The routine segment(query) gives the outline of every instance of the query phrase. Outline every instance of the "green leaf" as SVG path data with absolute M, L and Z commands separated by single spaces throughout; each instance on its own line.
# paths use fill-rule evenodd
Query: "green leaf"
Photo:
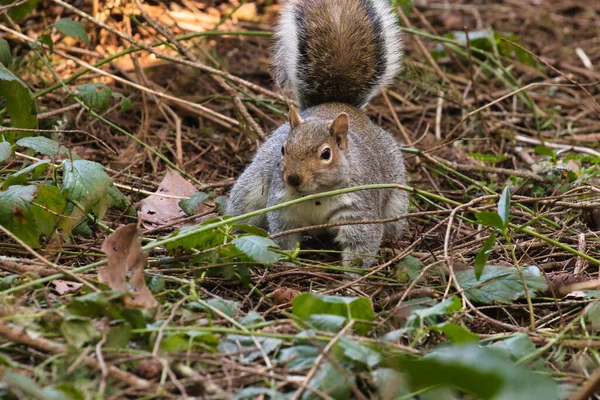
M 8 42 L 4 39 L 0 37 L 0 63 L 3 65 L 8 68 L 10 65 L 12 60 L 12 56 Z
M 114 348 L 126 348 L 132 335 L 132 326 L 127 322 L 121 322 L 120 324 L 114 327 L 111 327 L 104 345 L 105 347 Z
M 327 394 L 332 398 L 339 400 L 343 400 L 350 399 L 350 384 L 354 384 L 356 378 L 354 375 L 348 376 L 342 376 L 339 370 L 328 362 L 322 365 L 319 368 L 313 379 L 308 383 L 308 387 L 315 388 Z M 302 399 L 304 400 L 320 399 L 323 398 L 308 390 L 304 392 Z
M 63 190 L 67 195 L 69 200 L 77 202 L 84 207 L 85 212 L 92 212 L 99 217 L 103 216 L 108 204 L 107 192 L 113 181 L 105 172 L 101 164 L 92 161 L 84 160 L 77 160 L 73 161 L 65 160 L 63 163 Z
M 37 383 L 27 376 L 13 371 L 9 369 L 3 371 L 0 381 L 0 384 L 5 383 L 11 388 L 17 389 L 25 395 L 27 399 L 44 400 L 53 400 L 47 396 L 37 384 Z
M 236 238 L 231 243 L 239 250 L 255 261 L 266 265 L 270 265 L 280 260 L 281 256 L 270 249 L 270 247 L 277 247 L 277 244 L 273 240 L 263 237 L 251 235 L 249 236 L 244 236 Z
M 407 399 L 414 399 L 410 395 L 410 391 L 405 377 L 399 372 L 391 368 L 379 368 L 371 373 L 377 392 L 380 396 L 381 399 L 398 399 L 402 398 Z
M 47 34 L 42 34 L 38 39 L 40 43 L 45 45 L 49 47 L 50 52 L 53 52 L 54 48 L 54 43 L 53 43 L 51 35 Z
M 114 186 L 110 186 L 107 192 L 110 207 L 114 207 L 118 209 L 123 211 L 127 211 L 127 215 L 136 216 L 137 214 L 136 210 L 132 205 L 130 201 L 118 188 Z
M 14 19 L 18 21 L 23 19 L 31 13 L 36 7 L 40 0 L 30 0 L 16 7 L 11 7 L 8 12 L 9 16 Z M 0 0 L 0 5 L 6 5 L 14 3 L 19 0 Z
M 4 162 L 9 159 L 12 155 L 12 147 L 10 143 L 5 141 L 1 142 L 0 143 L 0 162 Z
M 26 137 L 21 139 L 16 142 L 17 145 L 31 149 L 38 153 L 53 157 L 63 154 L 67 155 L 71 158 L 80 158 L 73 154 L 64 146 L 60 145 L 55 141 L 45 137 L 41 136 L 37 136 L 35 137 Z
M 267 355 L 270 354 L 275 353 L 283 343 L 281 339 L 258 337 L 254 337 L 246 335 L 228 335 L 217 347 L 218 351 L 231 354 L 240 353 L 244 356 L 240 358 L 242 363 L 250 363 L 263 357 L 263 355 L 256 345 L 256 341 L 260 344 L 263 353 Z
M 96 339 L 100 336 L 98 331 L 92 322 L 88 319 L 76 317 L 70 317 L 62 322 L 60 329 L 63 336 L 68 343 L 78 348 L 82 347 L 86 343 L 90 342 Z
M 451 297 L 431 307 L 423 308 L 417 308 L 411 311 L 410 315 L 406 322 L 405 327 L 409 330 L 422 329 L 425 323 L 434 324 L 436 321 L 437 317 L 446 315 L 450 313 L 458 311 L 462 308 L 462 304 L 460 300 L 456 295 Z
M 80 22 L 75 21 L 70 18 L 63 18 L 58 21 L 50 26 L 56 28 L 60 32 L 65 35 L 70 37 L 80 39 L 89 46 L 89 41 L 88 36 Z
M 400 260 L 399 264 L 405 267 L 411 280 L 413 280 L 417 278 L 421 272 L 423 268 L 424 264 L 417 258 L 413 256 L 408 255 Z
M 27 186 L 15 185 L 0 193 L 0 223 L 15 235 L 29 245 L 35 248 L 40 247 L 39 239 L 40 235 L 48 236 L 54 232 L 60 221 L 60 216 L 65 210 L 66 202 L 57 188 L 43 185 L 37 186 L 33 185 Z
M 153 276 L 151 279 L 149 285 L 148 283 L 148 288 L 154 293 L 159 293 L 165 290 L 165 279 L 161 276 Z
M 234 224 L 234 228 L 238 229 L 244 232 L 251 234 L 251 235 L 264 237 L 268 236 L 268 234 L 264 229 L 257 227 L 253 225 L 243 224 Z
M 600 302 L 593 302 L 588 305 L 584 310 L 586 317 L 590 323 L 593 330 L 596 331 L 600 330 Z
M 487 346 L 486 347 L 505 359 L 515 362 L 519 361 L 520 359 L 537 351 L 528 334 L 524 333 L 518 333 L 518 334 L 503 340 L 494 343 Z M 543 359 L 536 358 L 534 361 L 529 363 L 528 366 L 538 371 L 547 371 L 548 369 L 545 365 Z
M 370 321 L 374 320 L 374 312 L 369 298 L 359 298 L 332 296 L 323 295 L 312 293 L 304 293 L 293 299 L 293 307 L 292 311 L 294 315 L 303 320 L 308 320 L 311 315 L 320 314 L 335 315 L 343 317 L 348 321 L 351 319 Z M 370 324 L 356 322 L 353 326 L 359 334 L 363 335 L 367 333 L 371 328 Z
M 59 226 L 62 220 L 67 207 L 67 201 L 63 196 L 59 188 L 53 186 L 39 185 L 35 199 L 33 203 L 32 212 L 34 220 L 37 224 L 37 234 L 42 235 L 49 236 L 54 233 Z
M 404 371 L 410 378 L 414 391 L 438 385 L 458 388 L 477 398 L 485 400 L 547 400 L 558 399 L 558 386 L 551 378 L 535 374 L 524 367 L 512 364 L 488 349 L 482 348 L 475 344 L 454 346 L 437 350 L 419 359 L 413 358 L 408 358 L 403 361 Z
M 239 320 L 240 323 L 244 326 L 250 326 L 260 324 L 265 322 L 265 318 L 262 315 L 255 311 L 250 311 L 250 312 Z
M 535 152 L 540 155 L 551 157 L 551 158 L 555 163 L 557 160 L 557 156 L 555 152 L 551 149 L 547 147 L 543 146 L 538 146 L 534 148 Z
M 121 112 L 125 112 L 129 111 L 132 107 L 132 105 L 131 101 L 127 97 L 122 94 L 117 92 L 113 92 L 112 95 L 115 100 L 119 100 L 120 102 L 120 110 Z
M 492 248 L 495 243 L 496 235 L 495 233 L 492 233 L 484 243 L 481 249 L 476 256 L 474 264 L 474 269 L 475 275 L 477 280 L 479 280 L 489 257 Z
M 460 344 L 479 341 L 479 336 L 471 332 L 466 328 L 464 326 L 453 323 L 444 323 L 437 325 L 428 329 L 442 333 L 454 344 Z
M 475 215 L 478 221 L 482 224 L 488 226 L 495 227 L 499 229 L 504 229 L 504 223 L 502 219 L 498 213 L 486 211 L 478 212 Z
M 186 215 L 190 216 L 194 215 L 198 213 L 198 207 L 203 204 L 203 202 L 209 199 L 210 197 L 209 195 L 203 192 L 196 192 L 191 195 L 189 199 L 184 199 L 180 200 L 178 204 L 181 209 L 186 213 Z
M 87 106 L 100 111 L 106 110 L 109 106 L 109 100 L 112 95 L 112 91 L 109 87 L 102 83 L 91 83 L 77 86 L 77 92 L 76 96 Z
M 507 185 L 503 190 L 503 191 L 498 203 L 498 214 L 502 220 L 503 224 L 502 228 L 506 228 L 508 226 L 510 214 L 510 204 L 511 202 L 510 189 Z
M 281 349 L 278 354 L 277 359 L 280 363 L 285 362 L 285 368 L 294 371 L 298 371 L 313 365 L 316 359 L 321 353 L 320 349 L 311 345 L 299 345 Z
M 6 98 L 6 109 L 10 117 L 13 128 L 31 129 L 37 129 L 37 114 L 34 97 L 28 86 L 5 67 L 4 65 L 0 64 L 0 97 Z M 5 139 L 12 143 L 17 138 L 28 136 L 28 132 L 19 131 L 14 133 L 4 132 Z
M 234 317 L 236 313 L 240 306 L 240 302 L 236 301 L 219 298 L 213 298 L 206 301 L 210 306 L 220 311 L 224 314 L 230 317 Z M 213 316 L 216 318 L 219 318 L 218 314 Z
M 248 387 L 241 390 L 234 394 L 236 400 L 247 399 L 263 399 L 267 398 L 271 400 L 288 400 L 290 397 L 285 395 L 272 388 L 258 387 Z
M 485 304 L 491 304 L 496 303 L 505 304 L 509 304 L 516 300 L 525 296 L 525 292 L 516 268 L 487 265 L 478 281 L 473 270 L 456 272 L 456 279 L 468 298 L 474 302 Z M 531 295 L 538 291 L 543 291 L 547 289 L 547 281 L 541 274 L 538 268 L 534 266 L 530 266 L 523 269 L 524 276 Z
M 120 306 L 116 300 L 122 298 L 125 294 L 120 292 L 110 291 L 102 291 L 100 292 L 93 292 L 73 298 L 67 306 L 67 310 L 74 315 L 82 316 L 93 318 L 99 318 L 108 314 L 114 315 Z
M 311 327 L 317 330 L 325 331 L 335 333 L 340 331 L 343 326 L 346 322 L 346 318 L 341 316 L 334 315 L 318 314 L 314 314 L 309 316 L 309 317 L 306 321 Z
M 367 346 L 356 342 L 342 335 L 339 340 L 339 345 L 343 350 L 344 355 L 353 361 L 358 362 L 371 369 L 378 365 L 382 361 L 382 356 L 378 352 Z
M 45 395 L 52 400 L 85 400 L 86 398 L 81 391 L 72 385 L 68 383 L 59 383 L 46 387 L 43 391 Z
M 180 248 L 187 250 L 197 249 L 198 250 L 204 250 L 223 244 L 225 240 L 224 229 L 214 229 L 195 233 L 185 237 L 179 238 L 180 235 L 189 231 L 197 230 L 199 226 L 188 226 L 174 231 L 168 238 L 175 238 L 175 240 L 171 241 L 166 244 L 167 249 L 171 251 Z M 206 226 L 218 222 L 223 221 L 224 218 L 221 217 L 217 218 L 212 218 L 203 222 L 200 226 Z

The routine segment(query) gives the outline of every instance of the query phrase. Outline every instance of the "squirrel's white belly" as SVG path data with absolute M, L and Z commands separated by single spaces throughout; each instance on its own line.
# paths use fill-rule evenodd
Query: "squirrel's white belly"
M 351 218 L 355 216 L 348 214 L 353 214 L 348 208 L 354 201 L 354 197 L 350 193 L 336 196 L 328 197 L 304 202 L 286 208 L 282 210 L 282 217 L 291 225 L 297 227 L 301 227 L 324 224 L 337 221 L 341 218 Z M 297 194 L 287 191 L 282 195 L 282 201 L 288 201 L 298 198 Z

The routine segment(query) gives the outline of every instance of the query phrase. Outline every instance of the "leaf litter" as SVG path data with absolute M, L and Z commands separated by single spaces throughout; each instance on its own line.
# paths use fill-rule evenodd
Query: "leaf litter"
M 139 237 L 141 233 L 137 224 L 134 223 L 119 227 L 103 242 L 101 250 L 107 255 L 107 264 L 98 270 L 98 279 L 101 283 L 105 283 L 113 290 L 124 292 L 128 292 L 129 296 L 125 297 L 125 304 L 132 307 L 149 308 L 157 307 L 157 303 L 147 286 L 144 277 L 144 269 L 147 264 L 148 255 L 142 252 L 141 241 Z M 131 275 L 128 283 L 127 278 L 128 273 Z
M 189 216 L 211 212 L 212 202 L 221 204 L 228 187 L 254 154 L 260 129 L 268 133 L 284 122 L 287 99 L 272 93 L 268 67 L 270 30 L 281 4 L 247 1 L 237 11 L 227 2 L 155 2 L 140 9 L 132 2 L 98 16 L 125 36 L 120 38 L 77 14 L 69 3 L 53 0 L 50 8 L 32 13 L 23 24 L 12 8 L 8 12 L 21 27 L 22 35 L 3 34 L 1 62 L 11 63 L 0 75 L 0 91 L 8 90 L 6 116 L 16 128 L 45 127 L 52 131 L 18 132 L 3 128 L 0 149 L 2 194 L 30 188 L 3 204 L 23 211 L 18 220 L 0 209 L 0 216 L 45 258 L 92 280 L 91 269 L 106 260 L 100 249 L 106 228 L 129 224 L 137 218 L 127 205 L 166 193 L 176 198 L 166 206 L 157 200 L 149 211 L 160 215 L 156 222 L 144 220 L 141 230 L 116 241 L 114 276 L 103 276 L 121 290 L 94 292 L 83 286 L 73 293 L 51 273 L 41 276 L 43 264 L 32 264 L 28 251 L 2 235 L 2 264 L 20 267 L 0 270 L 0 395 L 28 398 L 44 393 L 53 398 L 138 397 L 277 398 L 416 398 L 465 398 L 463 391 L 481 398 L 585 398 L 595 376 L 598 323 L 597 290 L 579 290 L 563 298 L 554 298 L 566 284 L 597 280 L 598 148 L 598 72 L 582 65 L 580 55 L 599 65 L 595 8 L 587 1 L 574 6 L 557 2 L 451 2 L 442 8 L 426 4 L 399 4 L 406 17 L 404 71 L 389 89 L 366 108 L 368 115 L 405 142 L 413 206 L 405 237 L 382 252 L 383 259 L 370 275 L 350 282 L 340 272 L 339 256 L 317 240 L 289 253 L 276 248 L 263 230 L 240 223 L 229 224 L 221 212 L 209 216 L 205 226 Z M 146 29 L 135 29 L 135 39 L 147 44 L 170 42 L 153 49 L 170 57 L 186 57 L 188 65 L 162 60 L 146 51 L 119 55 L 117 44 L 128 40 L 130 15 Z M 76 71 L 77 64 L 52 51 L 53 41 L 73 58 L 90 64 L 109 61 L 99 68 L 108 75 L 118 71 L 120 81 Z M 121 300 L 134 300 L 148 263 L 145 305 L 161 304 L 151 317 Z M 535 318 L 535 330 L 528 330 L 529 313 L 516 267 L 524 269 Z M 219 62 L 224 83 L 189 65 L 193 61 Z M 159 191 L 163 175 L 186 181 L 166 165 L 197 178 L 177 189 L 163 181 L 168 193 Z M 61 223 L 65 217 L 73 221 L 73 233 L 50 238 Z M 89 53 L 83 32 L 112 59 Z M 58 34 L 51 35 L 51 25 L 66 17 Z M 137 238 L 143 235 L 148 242 L 144 257 Z M 51 72 L 33 52 L 51 60 Z M 540 62 L 516 44 L 542 56 Z M 33 51 L 21 38 L 31 34 Z M 20 201 L 33 198 L 42 208 Z M 100 143 L 109 143 L 119 154 L 109 151 Z M 77 128 L 87 134 L 60 131 Z M 93 13 L 85 4 L 78 12 Z M 468 26 L 470 42 L 461 31 Z M 172 95 L 168 101 L 155 93 Z

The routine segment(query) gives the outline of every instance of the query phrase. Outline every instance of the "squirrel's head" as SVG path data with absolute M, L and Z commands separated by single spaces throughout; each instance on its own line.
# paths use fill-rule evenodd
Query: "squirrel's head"
M 333 189 L 343 182 L 341 168 L 345 161 L 345 154 L 348 148 L 349 119 L 347 113 L 340 113 L 333 120 L 327 121 L 320 118 L 308 118 L 303 122 L 293 105 L 289 110 L 290 135 L 282 147 L 282 177 L 287 186 L 294 189 L 302 194 L 312 194 Z

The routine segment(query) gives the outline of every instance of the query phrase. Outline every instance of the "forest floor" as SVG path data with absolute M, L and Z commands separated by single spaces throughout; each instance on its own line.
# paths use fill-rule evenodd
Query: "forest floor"
M 600 1 L 466 1 L 397 3 L 405 47 L 403 69 L 394 84 L 365 108 L 369 116 L 403 142 L 408 180 L 411 203 L 405 236 L 396 243 L 385 243 L 378 262 L 358 279 L 343 273 L 339 251 L 310 239 L 296 253 L 277 250 L 264 231 L 222 218 L 224 197 L 265 138 L 286 120 L 288 99 L 275 90 L 269 67 L 272 27 L 281 6 L 272 0 L 83 1 L 29 0 L 0 10 L 0 118 L 0 344 L 0 398 L 13 399 L 147 398 L 502 399 L 599 398 L 600 334 L 600 168 Z M 130 264 L 131 276 L 126 283 L 125 266 Z

